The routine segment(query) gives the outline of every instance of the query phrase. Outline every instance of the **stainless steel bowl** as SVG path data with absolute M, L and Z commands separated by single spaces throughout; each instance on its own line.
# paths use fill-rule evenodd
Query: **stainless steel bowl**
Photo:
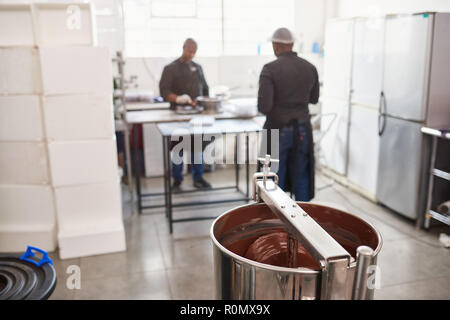
M 228 300 L 233 299 L 255 300 L 274 299 L 298 299 L 305 300 L 320 299 L 321 293 L 321 271 L 303 267 L 291 268 L 267 264 L 251 260 L 245 257 L 248 249 L 256 239 L 267 234 L 284 229 L 283 224 L 270 209 L 266 204 L 249 204 L 228 211 L 220 216 L 213 222 L 210 233 L 213 243 L 214 265 L 216 288 L 216 298 Z M 358 246 L 367 246 L 374 250 L 374 266 L 376 266 L 376 258 L 382 247 L 382 238 L 378 231 L 370 224 L 357 216 L 329 207 L 310 203 L 298 202 L 298 204 L 340 244 L 350 253 L 352 257 L 356 257 Z M 345 285 L 346 291 L 339 299 L 351 299 L 357 262 L 353 262 L 349 267 Z M 370 290 L 372 298 L 374 290 Z
M 204 96 L 200 96 L 196 99 L 198 103 L 198 105 L 199 105 L 203 107 L 205 111 L 223 112 L 222 111 L 222 99 L 220 98 L 208 97 Z

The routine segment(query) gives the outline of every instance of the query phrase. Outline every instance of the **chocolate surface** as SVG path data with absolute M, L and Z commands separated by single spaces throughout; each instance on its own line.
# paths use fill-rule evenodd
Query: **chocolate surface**
M 275 232 L 264 235 L 256 239 L 248 248 L 244 257 L 258 262 L 283 267 L 289 267 L 287 236 L 286 232 L 280 231 L 282 232 Z M 301 267 L 307 268 L 315 270 L 320 270 L 320 266 L 299 242 L 297 252 L 297 263 L 293 266 L 294 268 Z

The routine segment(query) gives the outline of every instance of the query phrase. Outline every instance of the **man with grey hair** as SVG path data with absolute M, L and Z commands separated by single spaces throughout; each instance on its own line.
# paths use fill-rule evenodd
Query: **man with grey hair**
M 319 84 L 317 70 L 311 63 L 297 56 L 297 53 L 293 51 L 294 37 L 291 31 L 286 28 L 279 28 L 274 33 L 271 39 L 274 53 L 278 59 L 265 65 L 260 73 L 258 97 L 258 110 L 266 116 L 265 129 L 279 129 L 279 168 L 277 173 L 279 177 L 279 186 L 286 191 L 290 190 L 297 201 L 310 201 L 314 196 L 314 159 L 312 129 L 308 105 L 317 103 L 319 96 Z M 270 141 L 266 148 L 270 148 Z M 272 136 L 269 132 L 268 137 Z
M 196 98 L 199 96 L 209 96 L 209 89 L 201 66 L 193 61 L 198 45 L 191 37 L 185 40 L 181 57 L 172 62 L 164 68 L 159 84 L 161 96 L 171 104 L 171 109 L 175 109 L 176 105 L 196 105 Z M 191 150 L 191 154 L 193 181 L 194 187 L 205 189 L 211 188 L 211 186 L 203 177 L 204 168 L 202 150 Z M 174 180 L 173 187 L 173 191 L 180 191 L 183 178 L 182 172 L 183 168 L 183 162 L 176 164 L 172 162 L 172 175 Z M 179 155 L 183 157 L 182 150 Z

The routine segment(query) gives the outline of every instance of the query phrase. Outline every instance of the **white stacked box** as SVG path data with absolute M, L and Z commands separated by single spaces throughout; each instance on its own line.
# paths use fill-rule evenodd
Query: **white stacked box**
M 41 88 L 38 53 L 37 49 L 33 47 L 7 47 L 13 44 L 27 45 L 26 31 L 19 38 L 17 43 L 9 42 L 2 32 L 0 40 L 0 62 L 0 121 L 0 252 L 12 252 L 23 251 L 27 245 L 33 245 L 49 251 L 56 250 L 56 225 L 52 190 L 50 184 L 50 175 L 48 169 L 47 148 L 42 124 L 41 99 L 40 94 Z M 11 20 L 5 12 L 0 10 L 0 18 L 6 18 L 6 22 Z M 18 10 L 18 19 L 24 15 Z M 1 20 L 2 28 L 6 24 L 5 20 Z M 20 31 L 12 29 L 12 33 Z M 20 9 L 27 6 L 17 6 Z
M 39 62 L 38 49 L 31 47 L 2 47 L 0 42 L 0 94 L 5 95 L 35 95 L 41 93 L 41 79 Z
M 52 181 L 55 192 L 56 211 L 58 219 L 58 232 L 59 254 L 63 259 L 125 250 L 125 243 L 120 196 L 120 186 L 118 176 L 117 154 L 113 123 L 114 119 L 112 103 L 112 67 L 108 49 L 83 46 L 76 47 L 40 47 L 40 59 L 42 72 L 44 123 L 48 142 L 49 162 Z
M 117 154 L 113 123 L 114 119 L 112 103 L 112 74 L 110 57 L 107 49 L 88 47 L 48 47 L 40 49 L 40 59 L 42 68 L 43 90 L 43 106 L 49 154 L 50 170 L 55 191 L 55 199 L 57 208 L 59 253 L 61 258 L 70 258 L 125 250 L 125 243 L 120 196 L 120 188 L 118 176 Z
M 79 185 L 62 188 L 56 188 L 56 206 L 59 218 L 64 219 L 67 223 L 66 229 L 81 229 L 86 226 L 85 221 L 89 220 L 90 224 L 98 225 L 105 221 L 109 221 L 112 223 L 120 222 L 122 218 L 120 214 L 121 202 L 121 191 L 117 178 L 115 183 L 107 182 L 103 183 L 84 185 Z M 98 201 L 100 199 L 103 201 Z
M 0 42 L 1 46 L 32 46 L 35 44 L 32 13 L 30 4 L 16 4 L 10 3 L 8 4 L 0 4 Z
M 56 187 L 79 185 L 103 182 L 117 183 L 118 174 L 117 155 L 115 140 L 110 139 L 108 140 L 88 140 L 84 141 L 56 142 L 49 143 L 49 150 L 50 168 L 53 185 Z
M 12 0 L 8 3 L 0 3 L 0 42 L 1 46 L 32 46 L 36 45 L 41 46 L 91 46 L 95 44 L 94 22 L 92 18 L 90 3 L 79 2 L 61 3 L 36 3 L 32 4 L 24 3 L 15 3 Z
M 39 96 L 22 95 L 24 96 L 6 96 L 0 97 L 0 229 L 0 252 L 12 252 L 23 251 L 27 245 L 33 245 L 49 251 L 56 250 L 56 225 L 52 190 L 50 186 L 48 167 L 46 144 L 43 140 L 43 136 Z
M 52 252 L 56 246 L 56 214 L 58 218 L 58 240 L 61 258 L 76 257 L 125 250 L 125 241 L 122 217 L 113 122 L 111 61 L 108 49 L 91 47 L 95 43 L 90 3 L 38 3 L 30 5 L 0 5 L 0 208 L 0 251 L 22 251 L 25 245 L 32 244 Z
M 65 222 L 60 225 L 58 237 L 59 241 L 60 257 L 63 259 L 110 252 L 121 251 L 126 250 L 121 210 L 121 190 L 117 178 L 115 182 L 109 182 L 98 184 L 91 184 L 58 188 L 55 189 L 56 197 L 56 206 L 58 214 L 58 220 Z
M 69 3 L 36 3 L 33 5 L 34 15 L 34 20 L 37 44 L 41 46 L 90 46 L 94 45 L 94 40 L 93 23 L 90 4 L 86 3 L 80 3 L 71 2 Z
M 42 126 L 40 104 L 40 96 L 36 95 L 23 95 L 21 96 L 0 96 L 0 141 L 42 141 L 44 136 Z
M 43 249 L 53 251 L 56 247 L 56 226 L 52 188 L 48 185 L 9 185 L 1 184 L 0 189 L 0 252 L 18 252 L 22 251 L 29 245 L 33 245 Z
M 45 118 L 46 135 L 49 141 L 57 140 L 62 141 L 92 139 L 112 139 L 114 136 L 113 109 L 111 96 L 104 94 L 94 94 L 90 95 L 75 95 L 49 96 L 43 97 L 43 107 Z
M 112 67 L 109 53 L 107 48 L 81 47 L 41 47 L 39 51 L 42 72 L 43 90 L 43 94 L 48 96 L 55 95 L 86 94 L 105 94 L 112 95 L 112 88 L 113 84 L 112 77 Z
M 59 226 L 58 242 L 59 248 L 59 255 L 61 259 L 67 259 L 93 255 L 105 254 L 115 252 L 126 251 L 125 234 L 122 221 L 115 221 L 113 222 L 103 221 L 99 224 L 85 224 L 82 229 L 75 229 L 71 228 L 65 229 L 66 226 Z
M 44 143 L 40 142 L 0 142 L 0 184 L 23 184 L 40 185 L 49 183 L 49 176 L 47 164 L 46 147 Z

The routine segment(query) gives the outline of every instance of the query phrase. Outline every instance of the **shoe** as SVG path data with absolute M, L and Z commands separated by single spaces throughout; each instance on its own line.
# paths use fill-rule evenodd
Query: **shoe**
M 194 184 L 193 182 L 194 187 L 201 189 L 210 189 L 213 187 L 207 181 L 202 178 L 198 179 L 200 180 L 194 181 Z
M 181 192 L 182 190 L 181 185 L 182 181 L 176 180 L 174 180 L 172 187 L 172 193 Z

